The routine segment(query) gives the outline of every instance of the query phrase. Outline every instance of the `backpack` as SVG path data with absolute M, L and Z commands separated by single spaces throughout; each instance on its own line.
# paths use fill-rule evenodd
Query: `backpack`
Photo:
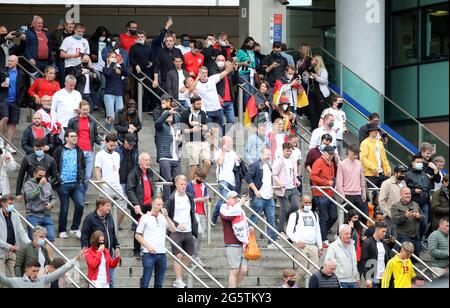
M 298 224 L 300 216 L 298 211 L 295 212 L 296 216 L 296 224 L 295 224 L 293 232 L 295 233 L 296 232 L 296 228 Z M 315 218 L 315 222 L 318 222 L 318 218 L 316 213 L 314 211 L 313 213 Z M 294 244 L 290 238 L 288 239 L 290 243 Z

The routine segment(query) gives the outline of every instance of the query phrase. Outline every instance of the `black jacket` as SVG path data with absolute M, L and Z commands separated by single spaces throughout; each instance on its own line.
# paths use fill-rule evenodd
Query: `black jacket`
M 147 66 L 151 63 L 153 62 L 152 48 L 150 45 L 146 45 L 134 44 L 130 49 L 129 57 L 129 61 L 130 65 L 133 69 L 133 72 L 137 75 L 136 66 L 139 65 L 142 71 L 147 74 L 151 72 L 152 72 L 152 68 L 148 68 Z M 152 78 L 154 77 L 152 76 L 148 76 Z
M 58 183 L 60 178 L 55 159 L 49 155 L 45 154 L 42 160 L 38 161 L 35 153 L 28 155 L 22 160 L 17 180 L 16 189 L 16 195 L 22 195 L 22 189 L 25 177 L 32 178 L 34 175 L 34 171 L 37 166 L 43 166 L 46 170 L 46 176 L 49 181 L 53 186 Z
M 237 82 L 237 74 L 233 72 L 233 73 L 228 74 L 224 79 L 221 79 L 216 85 L 217 91 L 219 95 L 223 98 L 225 94 L 225 79 L 226 77 L 228 79 L 232 101 L 234 102 L 236 98 L 235 86 Z M 212 69 L 210 73 L 210 75 L 220 74 L 222 71 L 219 70 L 216 64 L 215 64 Z
M 374 270 L 376 275 L 376 269 L 378 257 L 378 253 L 377 244 L 376 240 L 372 236 L 363 241 L 361 252 L 361 267 L 363 271 L 363 274 L 366 279 L 373 279 L 373 277 L 367 277 L 368 272 Z M 384 263 L 387 264 L 391 257 L 391 251 L 394 245 L 390 246 L 384 240 L 382 241 L 385 251 L 385 258 Z M 369 261 L 374 263 L 375 269 L 372 264 L 368 264 Z
M 113 249 L 120 248 L 120 244 L 118 240 L 117 236 L 115 232 L 115 226 L 114 221 L 112 215 L 108 214 L 104 219 L 101 217 L 94 211 L 86 216 L 82 226 L 81 233 L 81 247 L 90 247 L 90 238 L 93 233 L 98 230 L 103 232 L 105 239 L 105 247 L 109 249 L 110 252 L 113 256 Z
M 25 74 L 21 69 L 17 67 L 18 75 L 17 73 L 16 90 L 16 103 L 20 106 L 23 101 L 27 92 L 26 85 Z M 6 88 L 0 87 L 0 102 L 4 102 L 5 101 L 8 94 L 8 88 Z M 3 83 L 8 75 L 8 68 L 0 68 L 0 83 Z
M 259 160 L 250 165 L 250 166 L 245 178 L 246 182 L 250 185 L 250 184 L 254 184 L 258 190 L 262 188 L 263 182 L 263 161 Z M 255 194 L 253 190 L 249 188 L 250 198 L 254 198 Z M 269 166 L 270 168 L 270 163 Z
M 142 124 L 137 113 L 136 114 L 134 120 L 130 122 L 126 119 L 125 120 L 124 111 L 126 109 L 121 109 L 116 113 L 114 121 L 114 128 L 117 132 L 119 141 L 124 142 L 126 134 L 128 134 L 129 125 L 131 124 L 135 126 L 137 130 L 134 134 L 138 139 L 138 133 L 142 128 Z
M 166 85 L 168 94 L 172 96 L 175 100 L 179 100 L 179 78 L 178 71 L 175 69 L 168 71 L 167 76 Z M 184 70 L 183 69 L 183 73 L 185 77 L 185 79 L 189 77 L 188 71 Z
M 83 182 L 84 178 L 84 174 L 86 166 L 86 163 L 84 153 L 77 147 L 76 146 L 77 156 L 77 182 L 79 183 Z M 64 148 L 65 150 L 65 146 L 61 146 L 57 148 L 56 148 L 53 154 L 53 156 L 56 161 L 56 162 L 58 169 L 59 174 L 61 174 L 62 166 L 62 160 L 63 156 L 62 153 Z
M 227 57 L 227 51 L 228 47 L 222 47 L 215 45 L 217 46 L 211 46 L 207 48 L 204 48 L 201 53 L 204 55 L 204 66 L 208 68 L 208 71 L 211 71 L 215 65 L 215 61 L 218 55 L 223 55 L 226 59 Z
M 308 288 L 339 288 L 341 287 L 340 282 L 338 278 L 334 272 L 331 277 L 329 277 L 322 273 L 322 268 L 321 270 L 313 274 L 310 279 Z
M 130 202 L 134 205 L 141 205 L 139 206 L 150 205 L 148 204 L 144 204 L 144 190 L 143 183 L 142 179 L 143 173 L 140 167 L 137 167 L 129 174 L 127 182 L 127 189 L 126 193 Z M 156 188 L 153 175 L 153 172 L 149 169 L 146 173 L 147 177 L 150 182 L 152 196 L 156 196 Z
M 417 203 L 421 206 L 430 202 L 430 196 L 431 192 L 429 187 L 430 187 L 428 175 L 423 171 L 410 170 L 406 174 L 405 181 L 407 185 L 411 190 L 412 196 L 412 200 Z M 422 193 L 418 194 L 415 191 L 416 188 L 422 190 Z
M 86 84 L 86 75 L 83 74 L 82 71 L 83 68 L 81 64 L 71 68 L 73 69 L 73 73 L 77 80 L 76 86 L 76 90 L 83 94 Z M 87 67 L 89 68 L 84 68 L 86 69 L 96 76 L 96 78 L 95 79 L 92 75 L 88 75 L 89 77 L 89 86 L 91 95 L 92 95 L 97 91 L 100 86 L 100 76 L 98 76 L 94 69 Z
M 90 136 L 90 141 L 92 149 L 93 151 L 95 143 L 96 144 L 100 146 L 102 141 L 98 133 L 98 129 L 97 124 L 92 118 L 92 116 L 88 116 L 89 120 Z M 79 126 L 79 116 L 77 116 L 69 120 L 68 125 L 68 129 L 72 129 L 76 131 L 78 134 Z
M 155 143 L 157 151 L 157 162 L 159 162 L 161 158 L 173 158 L 172 151 L 174 146 L 177 147 L 177 153 L 178 151 L 178 145 L 177 141 L 174 145 L 171 127 L 166 121 L 170 114 L 168 111 L 164 111 L 155 121 Z M 176 114 L 173 114 L 173 126 L 180 122 L 179 121 L 180 117 Z
M 197 220 L 195 216 L 195 206 L 194 197 L 189 194 L 186 195 L 190 198 L 189 199 L 191 204 L 191 210 L 190 217 L 191 215 L 192 232 L 193 236 L 197 238 L 198 234 L 198 224 Z M 166 202 L 166 207 L 169 216 L 173 221 L 176 227 L 180 224 L 174 220 L 175 208 L 175 195 L 177 192 L 175 191 Z
M 269 67 L 272 63 L 276 62 L 280 64 L 281 65 L 276 68 L 272 69 L 269 73 L 267 73 L 266 79 L 268 83 L 269 83 L 271 87 L 274 87 L 276 80 L 285 78 L 285 71 L 286 67 L 288 64 L 286 59 L 280 54 L 281 55 L 276 55 L 275 56 L 273 52 L 272 53 L 266 56 L 263 61 L 262 64 L 264 70 Z
M 99 51 L 99 42 L 97 41 L 94 42 L 94 41 L 89 40 L 90 54 L 91 60 L 92 58 L 92 63 L 98 63 Z M 111 43 L 107 41 L 105 41 L 107 47 L 111 48 Z M 97 57 L 97 59 L 96 60 L 93 56 Z
M 23 134 L 22 139 L 22 147 L 26 153 L 27 155 L 35 153 L 34 152 L 34 147 L 33 145 L 36 138 L 32 126 L 34 125 L 32 124 L 26 128 Z M 49 150 L 47 154 L 52 152 L 53 151 L 55 147 L 53 134 L 46 128 L 42 127 L 44 130 L 44 145 L 49 146 Z
M 180 49 L 174 47 L 172 50 L 165 48 L 160 51 L 155 59 L 154 68 L 154 73 L 158 73 L 161 81 L 165 82 L 167 79 L 168 72 L 176 68 L 173 62 L 173 61 L 175 57 L 180 57 L 181 59 L 185 59 L 184 58 Z

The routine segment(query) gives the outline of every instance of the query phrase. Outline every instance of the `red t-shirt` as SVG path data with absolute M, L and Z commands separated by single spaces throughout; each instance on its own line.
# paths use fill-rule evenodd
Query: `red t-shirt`
M 195 56 L 192 52 L 188 52 L 190 53 L 185 54 L 184 59 L 186 71 L 190 72 L 188 73 L 193 73 L 197 76 L 199 72 L 199 68 L 203 66 L 204 64 L 204 55 L 200 53 L 199 53 Z
M 78 138 L 78 145 L 81 150 L 91 152 L 92 150 L 90 134 L 89 119 L 86 117 L 79 117 Z
M 45 133 L 43 127 L 37 128 L 33 125 L 32 127 L 34 134 L 36 137 L 36 139 L 44 139 L 45 137 Z
M 199 198 L 203 198 L 203 189 L 202 184 L 196 184 L 198 183 L 194 184 L 194 195 L 196 199 Z M 200 215 L 205 215 L 206 213 L 205 214 L 204 202 L 196 202 L 196 213 Z
M 230 88 L 229 80 L 227 76 L 224 78 L 225 86 L 225 92 L 223 97 L 223 101 L 226 102 L 231 102 L 232 100 Z
M 48 43 L 48 39 L 44 31 L 40 31 L 42 32 L 36 32 L 38 43 L 38 60 L 46 60 L 48 59 L 49 51 Z
M 149 205 L 151 204 L 152 196 L 152 191 L 150 182 L 147 176 L 144 174 L 142 177 L 144 192 L 144 205 Z
M 129 53 L 132 46 L 136 44 L 136 41 L 137 37 L 135 36 L 130 36 L 126 33 L 124 33 L 120 35 L 120 40 L 121 48 L 125 49 L 127 52 L 128 53 Z
M 32 84 L 28 91 L 29 96 L 32 97 L 37 94 L 41 99 L 45 94 L 52 97 L 57 91 L 61 90 L 59 82 L 55 81 L 49 81 L 43 78 L 39 78 Z

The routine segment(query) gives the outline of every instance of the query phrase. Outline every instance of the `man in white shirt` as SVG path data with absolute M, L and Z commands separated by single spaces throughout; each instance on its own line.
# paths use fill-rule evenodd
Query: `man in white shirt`
M 335 149 L 337 145 L 336 140 L 337 139 L 336 132 L 333 128 L 334 128 L 335 124 L 335 119 L 333 115 L 331 114 L 326 114 L 323 119 L 323 126 L 319 127 L 312 132 L 312 135 L 310 141 L 309 148 L 310 150 L 314 148 L 315 148 L 321 144 L 321 137 L 326 134 L 332 135 L 333 139 L 330 145 L 335 147 Z M 336 153 L 338 157 L 338 151 L 336 148 Z
M 315 264 L 319 264 L 319 258 L 323 255 L 321 231 L 317 215 L 312 210 L 312 198 L 306 194 L 302 199 L 298 211 L 291 214 L 287 226 L 286 233 L 289 238 L 303 254 L 311 260 Z M 311 272 L 315 269 L 313 265 L 307 261 L 305 258 L 298 254 L 295 254 L 295 259 Z M 305 282 L 306 272 L 300 269 L 298 279 L 296 285 L 301 287 L 304 281 L 306 286 L 310 283 L 308 278 Z
M 343 98 L 338 96 L 334 96 L 331 104 L 331 107 L 324 110 L 321 116 L 321 120 L 319 122 L 319 127 L 323 126 L 324 119 L 327 114 L 330 114 L 334 116 L 334 125 L 333 129 L 336 133 L 336 143 L 338 150 L 340 156 L 343 157 L 345 153 L 344 144 L 343 140 L 344 134 L 348 132 L 346 125 L 346 115 L 344 111 L 342 111 L 343 103 Z
M 240 163 L 240 159 L 237 154 L 233 149 L 233 139 L 227 135 L 222 138 L 222 148 L 216 151 L 214 155 L 214 160 L 217 165 L 216 175 L 217 179 L 220 184 L 220 193 L 223 197 L 230 191 L 234 191 L 235 189 L 236 183 L 234 171 L 235 166 Z M 215 226 L 220 215 L 220 209 L 223 202 L 220 197 L 216 205 L 211 221 L 211 225 Z
M 250 166 L 246 176 L 246 180 L 249 186 L 249 190 L 251 199 L 251 207 L 259 216 L 263 211 L 268 223 L 275 229 L 275 202 L 273 197 L 272 176 L 272 170 L 270 162 L 271 160 L 271 149 L 266 147 L 261 150 L 260 156 L 261 158 Z M 277 237 L 275 232 L 270 228 L 268 228 L 268 234 L 272 240 L 276 240 Z M 275 244 L 269 242 L 267 248 L 271 249 L 276 248 Z M 250 220 L 256 223 L 257 219 L 255 215 L 251 215 Z
M 222 105 L 221 107 L 220 97 L 217 91 L 216 85 L 224 78 L 229 74 L 233 72 L 235 67 L 235 63 L 227 62 L 226 69 L 219 74 L 213 75 L 208 77 L 208 67 L 201 67 L 198 75 L 194 83 L 190 89 L 191 92 L 196 90 L 199 95 L 202 99 L 208 118 L 208 124 L 215 126 L 214 130 L 216 135 L 219 135 L 220 129 L 216 126 L 218 125 L 223 133 L 224 127 L 224 123 Z
M 168 216 L 168 211 L 162 207 L 164 207 L 164 203 L 161 197 L 157 196 L 152 198 L 152 210 L 146 214 L 141 218 L 137 227 L 135 238 L 141 244 L 142 250 L 143 275 L 140 282 L 140 288 L 148 288 L 154 269 L 155 273 L 155 288 L 162 288 L 166 269 L 166 255 L 165 240 L 167 229 L 171 232 L 176 232 L 176 227 L 172 220 Z
M 83 54 L 90 54 L 90 49 L 89 44 L 87 40 L 83 38 L 85 31 L 85 27 L 83 24 L 77 23 L 74 28 L 74 35 L 68 37 L 64 39 L 61 45 L 60 50 L 60 55 L 61 59 L 64 59 L 65 69 L 65 75 L 73 74 L 73 68 L 81 64 L 81 58 Z
M 65 79 L 65 86 L 66 87 L 55 93 L 52 99 L 51 113 L 52 127 L 54 127 L 56 123 L 60 123 L 63 129 L 60 135 L 60 139 L 64 142 L 64 133 L 68 126 L 69 120 L 77 116 L 79 109 L 79 103 L 81 102 L 82 98 L 81 94 L 75 89 L 76 83 L 76 78 L 72 75 L 67 75 Z
M 105 145 L 104 149 L 98 152 L 95 159 L 95 177 L 97 181 L 102 181 L 108 184 L 103 185 L 104 191 L 119 204 L 120 208 L 127 209 L 127 203 L 124 198 L 125 195 L 120 184 L 120 176 L 119 172 L 120 168 L 120 155 L 115 151 L 118 139 L 116 134 L 109 134 L 105 140 Z M 123 211 L 119 211 L 118 216 L 117 224 L 119 231 L 125 215 Z M 114 190 L 109 187 L 110 185 Z

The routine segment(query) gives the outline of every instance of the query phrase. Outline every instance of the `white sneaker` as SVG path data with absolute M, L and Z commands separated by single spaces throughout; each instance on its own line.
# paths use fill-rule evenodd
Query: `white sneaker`
M 10 152 L 12 154 L 17 154 L 17 153 L 9 144 L 7 145 L 6 146 L 6 150 Z
M 289 239 L 285 232 L 282 232 L 280 233 L 282 238 L 286 240 L 290 240 Z
M 277 247 L 274 243 L 270 243 L 269 245 L 268 243 L 267 249 L 277 249 Z
M 172 285 L 176 288 L 185 288 L 188 286 L 181 280 L 175 280 L 174 284 Z
M 59 238 L 63 239 L 67 239 L 68 237 L 67 232 L 62 232 L 59 234 Z
M 71 235 L 79 239 L 81 238 L 81 234 L 80 230 L 71 230 L 70 233 Z
M 201 267 L 205 267 L 206 266 L 199 257 L 198 259 L 195 259 L 195 260 Z

